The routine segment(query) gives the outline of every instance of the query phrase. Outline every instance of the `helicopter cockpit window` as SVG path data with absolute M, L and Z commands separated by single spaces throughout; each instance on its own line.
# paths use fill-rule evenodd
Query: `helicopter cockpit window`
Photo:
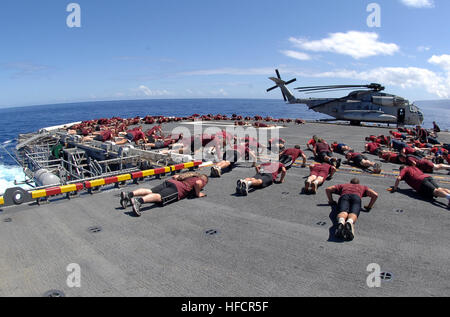
M 410 108 L 410 112 L 413 113 L 417 113 L 417 108 L 416 107 L 411 105 Z

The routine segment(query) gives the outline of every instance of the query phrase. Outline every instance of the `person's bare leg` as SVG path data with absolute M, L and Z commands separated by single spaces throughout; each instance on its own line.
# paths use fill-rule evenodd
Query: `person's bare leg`
M 223 169 L 228 167 L 232 164 L 231 163 L 230 161 L 222 161 L 220 162 L 215 165 L 221 169 Z
M 361 163 L 361 165 L 367 168 L 369 167 L 373 167 L 375 164 L 375 163 L 368 160 L 362 160 Z
M 313 194 L 316 194 L 318 188 L 324 181 L 323 177 L 319 176 L 320 177 L 317 177 L 315 181 L 313 181 L 312 185 L 311 190 Z
M 250 178 L 246 178 L 245 180 L 249 186 L 250 187 L 258 187 L 262 186 L 263 182 L 261 179 Z
M 142 198 L 144 203 L 151 203 L 162 202 L 162 198 L 160 194 L 155 194 L 151 193 L 153 194 L 149 194 L 143 197 Z
M 141 197 L 149 195 L 153 193 L 150 189 L 145 189 L 141 188 L 143 189 L 138 189 L 132 192 L 134 196 Z
M 435 164 L 434 167 L 435 170 L 450 170 L 450 165 L 442 164 Z
M 305 192 L 308 192 L 310 189 L 310 187 L 312 184 L 317 178 L 317 176 L 316 175 L 313 175 L 309 176 L 309 177 L 305 183 Z

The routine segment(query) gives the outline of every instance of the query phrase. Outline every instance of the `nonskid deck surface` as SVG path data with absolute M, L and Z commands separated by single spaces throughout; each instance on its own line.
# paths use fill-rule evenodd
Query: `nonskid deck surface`
M 41 296 L 48 290 L 59 289 L 69 296 L 423 296 L 450 295 L 449 239 L 450 213 L 443 200 L 438 200 L 442 205 L 423 201 L 403 183 L 401 192 L 390 194 L 386 190 L 395 180 L 393 176 L 382 177 L 341 170 L 326 186 L 347 182 L 355 175 L 381 195 L 371 213 L 362 213 L 356 228 L 356 240 L 350 243 L 339 243 L 334 240 L 332 227 L 335 216 L 328 204 L 323 187 L 316 196 L 299 195 L 309 170 L 295 166 L 289 171 L 284 184 L 253 192 L 247 198 L 234 195 L 236 179 L 254 175 L 254 169 L 244 165 L 218 179 L 211 179 L 206 189 L 207 198 L 181 201 L 163 208 L 148 206 L 141 218 L 132 217 L 131 209 L 123 210 L 119 207 L 119 190 L 113 189 L 75 199 L 52 202 L 48 205 L 5 209 L 0 215 L 0 296 Z M 359 151 L 363 150 L 365 135 L 387 133 L 388 129 L 354 127 L 323 124 L 307 124 L 303 126 L 291 125 L 280 132 L 290 145 L 303 144 L 315 133 L 329 141 L 343 141 Z M 368 275 L 367 266 L 372 263 L 380 264 L 382 271 L 393 273 L 392 281 L 382 281 L 381 288 L 369 288 L 366 282 Z M 69 273 L 65 270 L 71 262 L 81 266 L 81 288 L 69 288 L 66 283 Z M 443 186 L 450 187 L 450 176 L 442 173 L 436 175 Z M 383 163 L 383 170 L 394 173 L 398 166 Z M 162 181 L 152 180 L 139 186 L 151 187 Z M 101 225 L 102 232 L 90 233 L 88 228 Z M 442 133 L 441 140 L 450 144 L 450 135 Z M 164 130 L 168 131 L 176 125 L 164 125 Z M 216 230 L 218 234 L 208 235 L 207 230 Z M 136 185 L 128 185 L 125 190 L 135 189 Z M 180 125 L 192 128 L 188 123 Z

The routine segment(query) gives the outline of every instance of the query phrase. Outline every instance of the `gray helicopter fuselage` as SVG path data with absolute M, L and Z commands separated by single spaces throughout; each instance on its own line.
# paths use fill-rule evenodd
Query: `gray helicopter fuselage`
M 328 98 L 295 99 L 295 102 L 291 101 L 291 103 L 307 104 L 310 109 L 333 117 L 339 120 L 346 120 L 354 122 L 396 123 L 411 125 L 421 125 L 423 121 L 423 115 L 417 107 L 406 99 L 393 95 L 380 92 L 355 91 L 345 98 L 336 99 Z
M 418 107 L 401 97 L 377 91 L 370 91 L 364 90 L 354 91 L 347 96 L 340 98 L 319 98 L 297 99 L 292 93 L 284 84 L 284 82 L 275 78 L 271 78 L 281 90 L 290 104 L 305 104 L 314 111 L 328 115 L 338 120 L 350 121 L 356 123 L 364 122 L 385 123 L 394 123 L 404 125 L 421 125 L 424 119 L 423 114 Z

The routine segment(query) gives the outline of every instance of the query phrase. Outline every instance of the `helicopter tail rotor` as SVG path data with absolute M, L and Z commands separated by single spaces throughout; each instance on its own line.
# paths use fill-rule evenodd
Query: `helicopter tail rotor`
M 276 83 L 276 86 L 270 87 L 272 88 L 267 89 L 267 92 L 269 92 L 277 88 L 280 88 L 281 90 L 284 101 L 287 102 L 288 100 L 284 91 L 283 90 L 282 86 L 286 86 L 296 81 L 296 79 L 295 78 L 286 82 L 282 80 L 278 69 L 275 70 L 277 77 L 272 77 L 268 78 L 270 79 Z

